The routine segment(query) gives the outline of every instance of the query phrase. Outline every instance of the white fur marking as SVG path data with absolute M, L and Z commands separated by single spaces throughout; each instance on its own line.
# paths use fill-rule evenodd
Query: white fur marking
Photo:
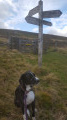
M 26 120 L 26 115 L 24 113 L 23 118 L 23 120 Z
M 35 95 L 33 91 L 31 91 L 27 93 L 27 96 L 26 101 L 27 105 L 28 105 L 34 101 L 35 97 Z M 28 91 L 31 89 L 30 85 L 27 85 L 26 88 L 27 92 Z
M 38 79 L 40 78 L 36 77 L 35 76 L 36 80 L 40 80 Z
M 28 92 L 31 88 L 31 86 L 30 85 L 26 85 L 26 89 Z
M 27 105 L 28 105 L 34 101 L 35 97 L 34 92 L 33 91 L 29 91 L 31 92 L 27 93 L 27 96 L 26 101 Z
M 32 117 L 32 120 L 36 120 L 35 117 Z
M 27 108 L 27 114 L 30 118 L 30 112 Z

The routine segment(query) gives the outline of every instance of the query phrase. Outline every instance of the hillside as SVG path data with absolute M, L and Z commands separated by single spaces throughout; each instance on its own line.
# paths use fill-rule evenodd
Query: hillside
M 43 55 L 43 65 L 41 69 L 39 68 L 38 67 L 38 55 L 28 54 L 21 53 L 16 50 L 8 50 L 6 46 L 0 46 L 0 120 L 22 120 L 22 114 L 21 110 L 16 108 L 14 105 L 14 92 L 16 88 L 19 83 L 19 81 L 18 81 L 21 74 L 28 70 L 30 70 L 34 72 L 40 79 L 40 83 L 36 86 L 34 88 L 36 96 L 36 107 L 38 110 L 38 112 L 36 114 L 36 120 L 67 120 L 67 49 L 65 48 L 58 48 L 58 50 L 54 52 L 51 52 L 54 50 L 49 49 L 47 53 Z M 3 38 L 0 38 L 0 41 L 6 41 L 7 43 L 7 39 Z
M 33 37 L 38 38 L 38 35 L 39 34 L 30 32 L 17 30 L 5 29 L 0 29 L 0 36 L 3 37 L 9 38 L 11 36 L 22 37 L 33 38 L 35 38 Z M 66 40 L 67 42 L 67 37 L 59 36 L 46 34 L 43 34 L 43 38 L 46 39 L 50 40 L 51 39 L 64 40 Z
M 30 51 L 29 49 L 31 49 L 33 53 L 37 53 L 37 49 L 39 49 L 37 47 L 38 46 L 38 34 L 37 33 L 27 32 L 26 31 L 20 31 L 20 30 L 0 29 L 0 37 L 5 38 L 8 40 L 8 44 L 10 44 L 11 43 L 11 45 L 10 48 L 14 48 L 19 50 L 19 48 L 17 48 L 17 46 L 20 46 L 20 42 L 21 42 L 21 47 L 20 47 L 21 48 L 20 51 L 24 52 L 23 51 L 28 51 L 28 50 Z M 48 34 L 43 34 L 43 53 L 45 53 L 48 50 L 48 48 L 53 47 L 56 49 L 56 47 L 59 47 L 62 48 L 62 47 L 64 48 L 67 47 L 67 37 L 57 36 L 56 35 L 48 35 Z M 25 42 L 21 42 L 21 39 L 23 41 L 26 40 L 28 42 L 25 44 Z M 22 47 L 24 43 L 24 46 L 26 46 L 22 49 Z M 32 44 L 27 46 L 27 44 Z M 32 43 L 33 40 L 35 43 Z M 11 42 L 11 38 L 13 42 Z M 3 43 L 1 42 L 0 44 Z M 14 42 L 15 39 L 15 42 Z M 19 42 L 20 39 L 20 42 Z M 14 39 L 14 38 L 16 38 Z M 26 48 L 24 49 L 24 48 Z M 36 48 L 34 49 L 34 48 Z M 17 40 L 18 40 L 18 41 Z M 13 46 L 12 45 L 13 45 Z M 16 47 L 15 46 L 16 46 Z M 33 49 L 33 50 L 32 49 Z

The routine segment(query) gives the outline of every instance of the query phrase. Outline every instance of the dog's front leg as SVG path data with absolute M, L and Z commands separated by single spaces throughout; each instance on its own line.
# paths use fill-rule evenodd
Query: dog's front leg
M 35 115 L 35 99 L 32 103 L 32 120 L 36 120 Z
M 26 120 L 26 115 L 24 113 L 24 104 L 21 105 L 22 109 L 21 107 L 22 110 L 23 118 L 23 120 Z

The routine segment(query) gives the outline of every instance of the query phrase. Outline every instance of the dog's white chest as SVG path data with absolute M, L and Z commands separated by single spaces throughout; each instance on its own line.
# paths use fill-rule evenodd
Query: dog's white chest
M 34 92 L 33 91 L 31 91 L 28 93 L 27 94 L 26 102 L 28 106 L 30 104 L 34 101 L 35 97 Z

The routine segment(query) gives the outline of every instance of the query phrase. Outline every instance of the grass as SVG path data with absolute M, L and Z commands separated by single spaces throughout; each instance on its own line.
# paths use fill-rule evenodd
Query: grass
M 34 87 L 36 96 L 36 107 L 38 110 L 38 112 L 36 114 L 36 119 L 39 120 L 66 120 L 67 118 L 67 53 L 65 49 L 63 50 L 58 49 L 57 51 L 53 52 L 49 50 L 46 54 L 43 55 L 43 63 L 42 68 L 39 68 L 38 65 L 38 55 L 28 54 L 21 53 L 16 50 L 9 50 L 5 48 L 7 47 L 0 47 L 1 51 L 0 49 L 0 120 L 22 120 L 22 114 L 21 110 L 16 108 L 14 105 L 14 92 L 16 88 L 19 83 L 18 81 L 21 74 L 28 70 L 30 70 L 36 74 L 40 79 L 40 83 L 36 86 Z

